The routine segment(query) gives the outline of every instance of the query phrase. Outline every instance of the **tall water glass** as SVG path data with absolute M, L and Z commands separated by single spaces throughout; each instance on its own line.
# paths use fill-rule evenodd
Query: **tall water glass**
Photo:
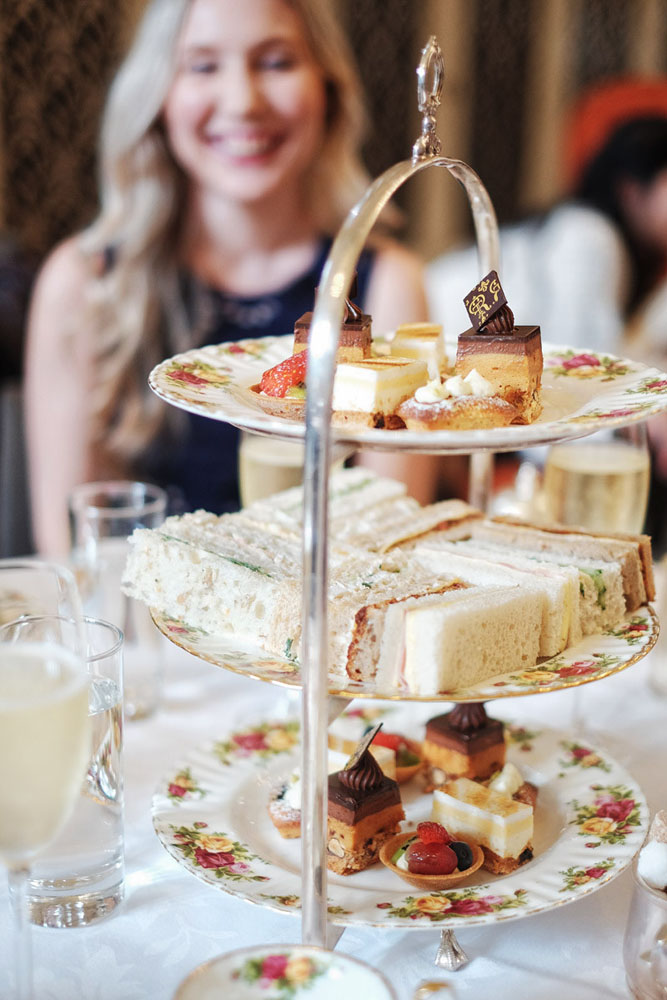
M 53 927 L 85 926 L 112 912 L 124 896 L 123 778 L 122 765 L 122 669 L 123 635 L 117 627 L 108 622 L 87 618 L 84 622 L 86 641 L 85 659 L 89 681 L 88 696 L 88 712 L 90 727 L 86 774 L 80 784 L 74 811 L 60 833 L 39 856 L 32 867 L 28 890 L 29 915 L 33 923 Z M 59 619 L 47 616 L 23 617 L 0 630 L 0 635 L 5 639 L 28 641 L 44 632 L 51 622 L 60 629 Z
M 2 790 L 2 806 L 0 810 L 0 859 L 9 870 L 9 884 L 17 931 L 15 954 L 16 996 L 21 1000 L 32 998 L 32 962 L 27 903 L 27 891 L 30 868 L 35 858 L 58 834 L 65 824 L 74 805 L 86 766 L 90 738 L 88 711 L 88 679 L 84 660 L 80 654 L 80 624 L 70 619 L 50 617 L 28 634 L 15 633 L 10 622 L 0 630 L 0 786 Z
M 136 528 L 156 528 L 165 520 L 167 499 L 164 490 L 150 484 L 128 481 L 111 481 L 84 484 L 75 488 L 70 495 L 69 504 L 72 550 L 72 559 L 81 587 L 85 612 L 90 616 L 108 621 L 119 627 L 124 633 L 124 711 L 126 720 L 150 716 L 159 705 L 163 686 L 165 642 L 153 624 L 148 610 L 143 604 L 125 596 L 121 590 L 121 581 L 129 547 L 129 537 Z

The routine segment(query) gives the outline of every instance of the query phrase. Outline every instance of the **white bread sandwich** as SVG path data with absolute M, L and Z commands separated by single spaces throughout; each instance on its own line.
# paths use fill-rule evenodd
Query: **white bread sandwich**
M 502 544 L 499 539 L 491 541 L 474 538 L 450 543 L 435 536 L 424 542 L 433 552 L 439 548 L 443 550 L 442 561 L 430 558 L 430 566 L 437 572 L 456 572 L 449 562 L 450 545 L 454 545 L 454 552 L 485 560 L 488 564 L 529 573 L 536 578 L 559 580 L 567 584 L 567 591 L 563 592 L 564 615 L 569 617 L 568 645 L 573 645 L 584 635 L 594 634 L 616 624 L 622 620 L 626 610 L 621 569 L 618 563 L 585 559 L 575 554 L 566 559 L 562 554 L 513 547 L 510 543 Z
M 434 572 L 442 573 L 445 568 L 465 582 L 479 586 L 519 586 L 526 592 L 538 595 L 542 608 L 539 654 L 542 658 L 553 656 L 579 641 L 582 635 L 579 614 L 579 583 L 577 571 L 562 572 L 541 564 L 520 567 L 493 560 L 495 554 L 482 546 L 460 545 L 447 541 L 427 539 L 416 545 L 413 551 L 414 558 Z
M 654 601 L 656 595 L 653 568 L 651 538 L 645 534 L 634 534 L 617 532 L 609 533 L 599 533 L 557 524 L 549 525 L 528 525 L 552 537 L 567 535 L 586 540 L 587 547 L 591 540 L 602 545 L 602 550 L 596 546 L 595 551 L 607 551 L 610 558 L 620 562 L 623 568 L 625 585 L 629 591 L 634 578 L 634 571 L 631 567 L 635 563 L 634 557 L 628 552 L 636 552 L 640 563 L 645 595 L 641 602 L 628 610 L 633 610 L 647 601 Z M 524 527 L 526 523 L 510 517 L 493 518 L 493 523 L 498 523 Z M 639 600 L 641 596 L 641 588 L 637 588 L 635 600 Z M 628 564 L 626 569 L 626 559 Z
M 523 523 L 514 523 L 493 519 L 471 524 L 471 536 L 477 539 L 508 545 L 515 549 L 525 549 L 535 553 L 550 553 L 570 563 L 584 559 L 619 563 L 622 573 L 626 610 L 632 611 L 643 605 L 654 593 L 650 556 L 646 556 L 646 536 L 634 536 L 633 540 L 611 536 L 598 536 L 566 529 L 553 531 Z
M 455 689 L 482 682 L 493 676 L 534 666 L 539 655 L 542 609 L 540 596 L 516 587 L 490 587 L 478 588 L 455 585 L 440 593 L 402 600 L 369 604 L 357 617 L 347 660 L 347 673 L 354 679 L 374 682 L 380 690 L 401 690 L 423 695 L 438 693 L 445 695 Z

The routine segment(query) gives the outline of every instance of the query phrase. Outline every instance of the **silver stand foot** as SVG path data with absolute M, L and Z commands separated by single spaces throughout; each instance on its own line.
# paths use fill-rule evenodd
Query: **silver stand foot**
M 460 968 L 468 963 L 469 959 L 459 944 L 453 931 L 445 929 L 441 933 L 441 941 L 435 959 L 435 964 L 449 971 L 456 971 Z

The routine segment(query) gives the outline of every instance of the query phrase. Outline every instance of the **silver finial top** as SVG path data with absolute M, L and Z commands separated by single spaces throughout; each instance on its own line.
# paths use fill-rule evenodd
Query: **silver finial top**
M 418 83 L 418 106 L 422 116 L 422 133 L 413 146 L 413 162 L 428 156 L 437 155 L 441 152 L 441 142 L 435 131 L 436 124 L 435 115 L 440 103 L 444 74 L 444 60 L 435 36 L 431 36 L 423 51 L 417 71 Z

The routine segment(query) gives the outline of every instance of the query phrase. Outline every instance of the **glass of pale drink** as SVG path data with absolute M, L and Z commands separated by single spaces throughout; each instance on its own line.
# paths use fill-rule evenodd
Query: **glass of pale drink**
M 86 769 L 90 736 L 88 708 L 89 684 L 82 644 L 83 631 L 79 599 L 73 577 L 64 568 L 36 562 L 31 565 L 7 560 L 0 562 L 0 605 L 5 623 L 0 629 L 0 785 L 4 792 L 0 812 L 0 859 L 8 869 L 10 892 L 18 932 L 15 952 L 16 996 L 21 1000 L 32 998 L 32 962 L 27 899 L 28 878 L 35 858 L 52 842 L 64 826 L 74 806 Z M 8 620 L 7 608 L 12 601 L 39 608 L 53 599 L 60 610 L 76 617 L 47 616 L 40 627 L 25 631 L 14 627 L 18 620 Z M 17 622 L 29 620 L 23 615 Z
M 113 912 L 124 897 L 123 776 L 122 761 L 123 719 L 122 704 L 123 682 L 123 637 L 121 631 L 109 622 L 84 618 L 86 647 L 84 655 L 88 676 L 88 694 L 89 738 L 86 773 L 80 784 L 75 806 L 66 824 L 35 861 L 31 869 L 28 888 L 28 910 L 31 921 L 40 925 L 59 928 L 86 926 Z M 0 637 L 26 641 L 60 625 L 60 620 L 49 616 L 27 616 L 3 627 Z
M 301 484 L 303 479 L 303 472 L 305 448 L 303 440 L 282 440 L 243 431 L 239 450 L 238 467 L 241 504 L 245 507 L 256 501 Z M 352 452 L 347 446 L 334 444 L 332 448 L 332 469 L 340 468 Z
M 549 449 L 545 463 L 542 496 L 543 512 L 550 521 L 598 532 L 642 532 L 647 508 L 650 473 L 650 460 L 645 423 L 637 423 L 621 428 L 601 431 L 587 437 L 555 445 Z

